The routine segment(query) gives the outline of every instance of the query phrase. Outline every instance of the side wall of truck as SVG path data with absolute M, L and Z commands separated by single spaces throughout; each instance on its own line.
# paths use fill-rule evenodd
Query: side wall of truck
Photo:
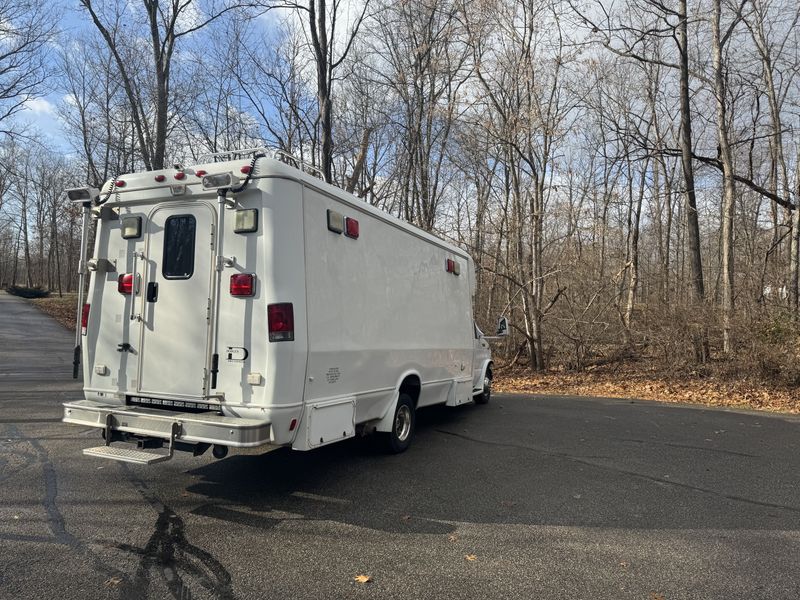
M 470 271 L 467 254 L 460 255 L 358 205 L 358 201 L 348 202 L 306 184 L 303 189 L 308 335 L 308 362 L 305 395 L 306 406 L 350 397 L 355 399 L 355 423 L 382 418 L 393 406 L 398 384 L 406 373 L 418 375 L 421 385 L 418 406 L 448 402 L 456 392 L 455 382 L 470 381 L 457 389 L 471 399 L 473 336 Z M 358 239 L 328 230 L 328 210 L 358 221 Z M 459 262 L 460 276 L 446 271 L 447 258 Z

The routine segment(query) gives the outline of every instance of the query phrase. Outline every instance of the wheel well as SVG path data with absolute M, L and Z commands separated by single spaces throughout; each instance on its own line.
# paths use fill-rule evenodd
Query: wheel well
M 486 376 L 490 379 L 493 379 L 493 364 L 491 361 L 487 366 L 486 372 Z
M 400 386 L 399 391 L 400 394 L 408 394 L 411 398 L 416 408 L 421 390 L 421 383 L 419 378 L 415 375 L 408 375 L 403 381 Z

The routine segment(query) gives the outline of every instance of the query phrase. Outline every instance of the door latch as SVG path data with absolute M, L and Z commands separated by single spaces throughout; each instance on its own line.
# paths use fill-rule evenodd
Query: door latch
M 146 297 L 146 301 L 153 303 L 157 301 L 158 297 L 158 287 L 159 287 L 157 282 L 149 282 L 147 286 Z
M 118 352 L 130 352 L 132 351 L 132 347 L 130 343 L 125 342 L 125 343 L 118 344 L 117 349 Z

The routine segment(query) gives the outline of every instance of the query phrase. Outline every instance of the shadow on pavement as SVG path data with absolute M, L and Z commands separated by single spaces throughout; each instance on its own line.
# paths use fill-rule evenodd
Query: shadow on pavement
M 239 455 L 190 471 L 202 479 L 187 489 L 208 499 L 193 513 L 266 530 L 290 519 L 337 522 L 392 533 L 448 534 L 461 522 L 639 529 L 798 529 L 800 509 L 759 499 L 756 486 L 750 483 L 740 493 L 732 492 L 710 475 L 722 465 L 739 471 L 749 458 L 708 453 L 688 454 L 684 472 L 670 476 L 648 467 L 647 462 L 665 454 L 664 446 L 623 445 L 626 456 L 619 457 L 620 447 L 598 449 L 594 455 L 557 449 L 517 430 L 514 435 L 502 435 L 507 419 L 523 419 L 501 406 L 489 411 L 484 407 L 466 406 L 455 409 L 436 407 L 419 411 L 417 438 L 407 453 L 391 457 L 376 452 L 369 439 L 353 440 L 306 453 L 282 448 L 262 455 Z M 574 436 L 586 435 L 577 421 Z M 640 455 L 643 468 L 635 466 Z

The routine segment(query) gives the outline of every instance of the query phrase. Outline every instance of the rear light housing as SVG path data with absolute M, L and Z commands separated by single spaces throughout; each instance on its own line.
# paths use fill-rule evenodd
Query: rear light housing
M 81 335 L 86 337 L 87 333 L 88 322 L 90 310 L 90 303 L 85 303 L 82 308 L 81 319 Z
M 359 222 L 355 219 L 348 217 L 345 220 L 345 235 L 353 239 L 358 239 L 359 235 Z
M 118 292 L 126 295 L 130 295 L 133 293 L 134 285 L 134 273 L 126 273 L 124 274 L 120 274 L 118 278 Z
M 268 304 L 267 311 L 268 318 L 269 342 L 294 341 L 294 328 L 293 307 L 292 303 Z
M 123 239 L 135 239 L 141 237 L 142 227 L 142 216 L 124 216 L 120 218 L 120 230 Z
M 254 208 L 249 209 L 241 209 L 236 211 L 235 216 L 234 233 L 250 233 L 258 230 L 258 209 Z
M 230 295 L 238 297 L 252 297 L 255 293 L 255 274 L 233 274 L 230 278 Z

